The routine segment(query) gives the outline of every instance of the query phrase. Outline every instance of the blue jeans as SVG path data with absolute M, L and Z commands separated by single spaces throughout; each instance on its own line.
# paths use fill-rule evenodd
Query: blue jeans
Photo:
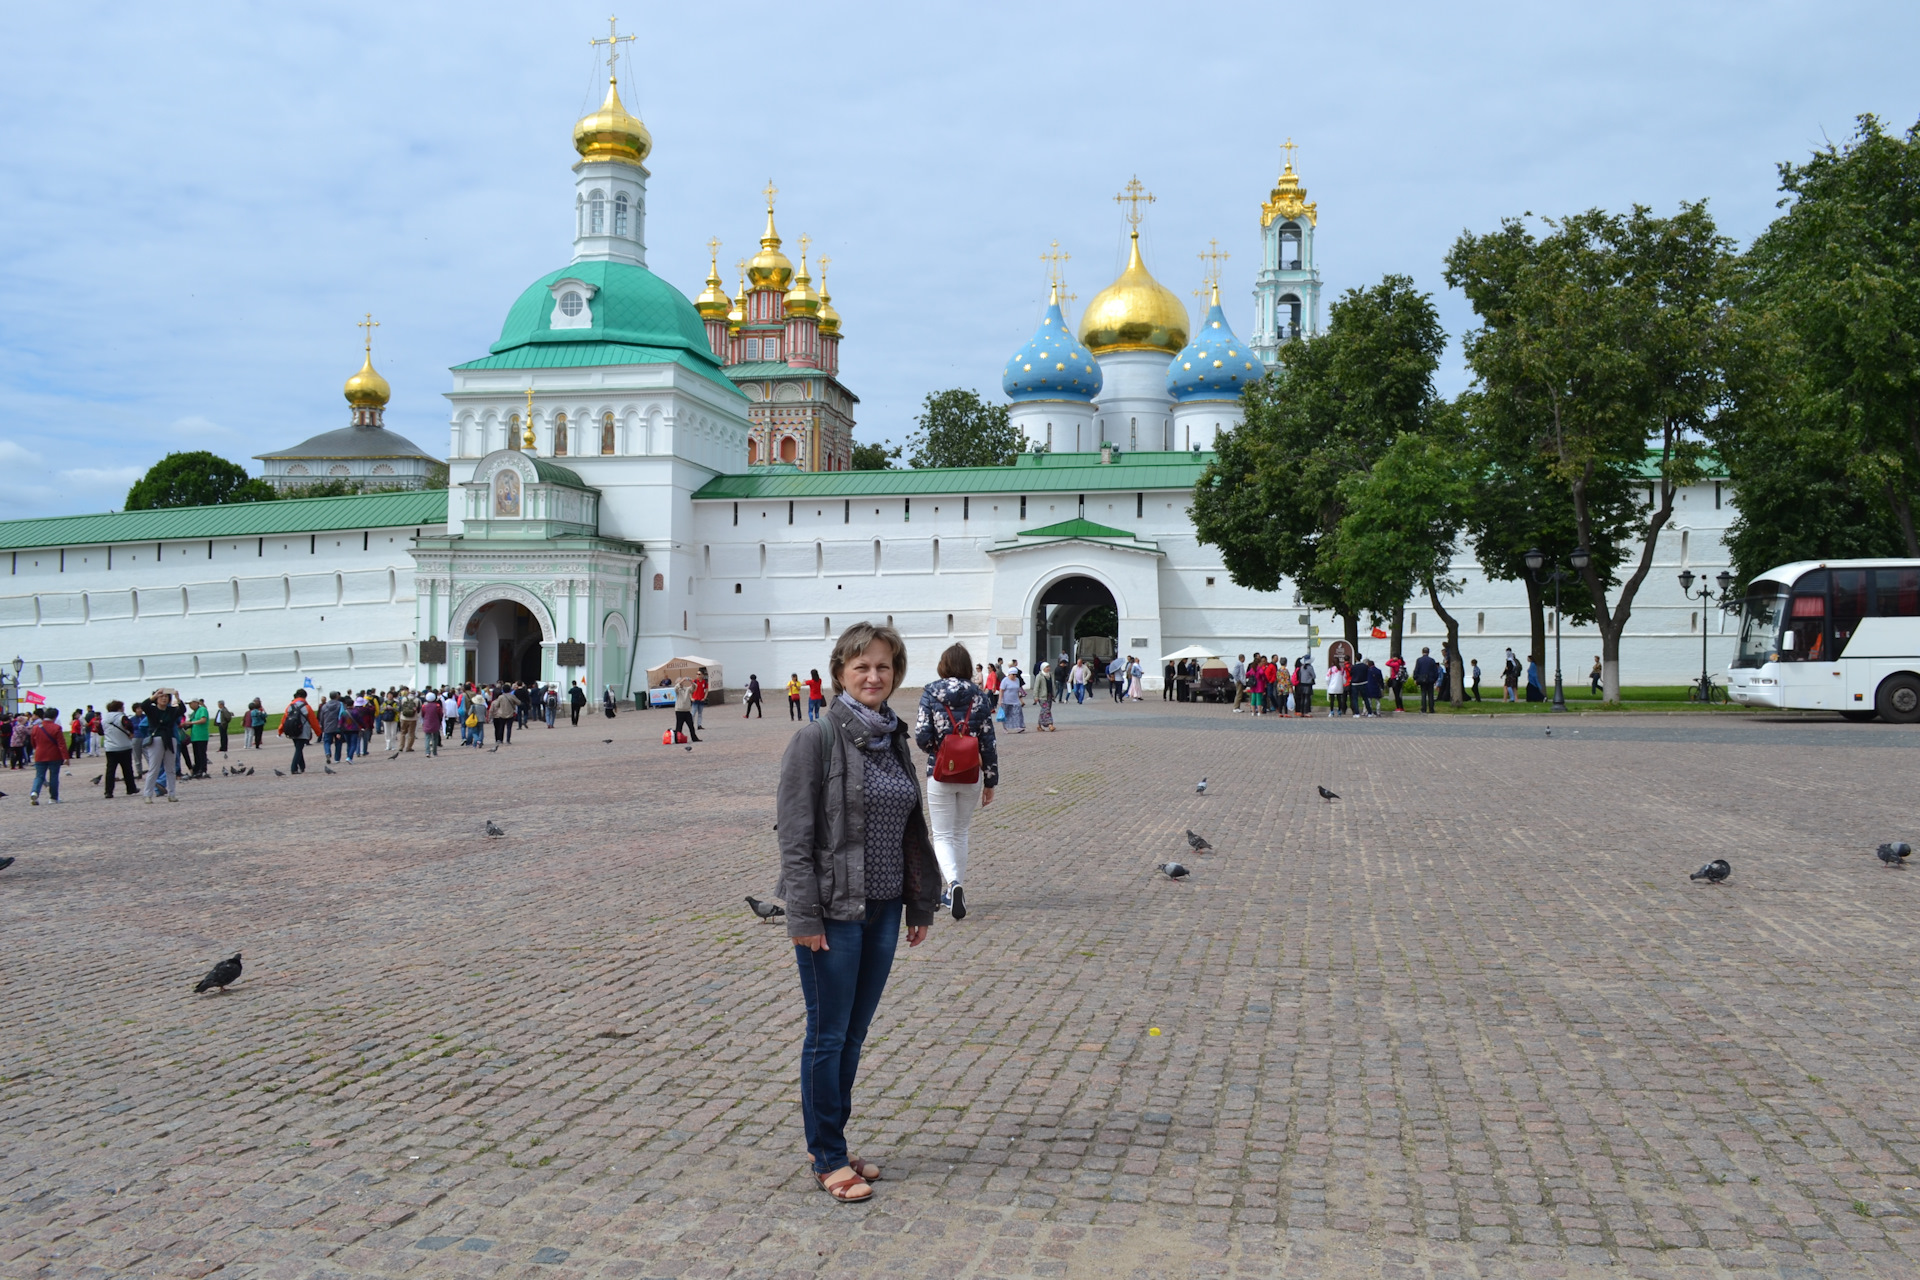
M 30 794 L 37 797 L 45 784 L 53 801 L 59 802 L 59 776 L 61 765 L 60 761 L 34 762 L 35 775 Z M 854 1052 L 857 1061 L 858 1048 Z M 889 962 L 892 955 L 889 951 Z
M 826 1174 L 849 1164 L 845 1134 L 862 1047 L 888 978 L 901 932 L 903 899 L 869 900 L 864 922 L 822 921 L 829 949 L 817 952 L 796 945 L 796 959 L 806 1006 L 806 1028 L 801 1067 L 801 1101 L 806 1142 L 817 1174 Z

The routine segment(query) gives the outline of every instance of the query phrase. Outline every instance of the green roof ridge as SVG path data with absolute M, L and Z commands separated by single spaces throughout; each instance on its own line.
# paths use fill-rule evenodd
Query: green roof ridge
M 1076 517 L 1058 523 L 1034 529 L 1018 531 L 1017 537 L 1102 538 L 1115 538 L 1132 539 L 1136 536 L 1129 531 L 1104 525 L 1080 517 Z
M 447 517 L 447 489 L 389 490 L 363 494 L 46 517 L 0 521 L 0 550 L 213 538 L 274 536 L 294 533 L 445 524 Z

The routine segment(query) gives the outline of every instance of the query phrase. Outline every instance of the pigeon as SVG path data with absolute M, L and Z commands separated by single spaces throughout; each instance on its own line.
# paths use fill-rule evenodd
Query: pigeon
M 247 776 L 253 776 L 255 772 L 254 767 L 249 766 L 245 772 Z
M 490 819 L 485 822 L 484 829 L 485 834 L 490 837 L 499 837 L 504 836 L 505 832 Z
M 1203 777 L 1196 785 L 1195 790 L 1196 794 L 1206 794 L 1208 783 L 1207 778 Z
M 0 859 L 0 870 L 3 870 L 12 865 L 16 859 L 12 856 L 8 856 Z
M 1334 793 L 1323 785 L 1316 786 L 1318 793 L 1326 802 L 1331 802 L 1340 798 L 1337 793 Z
M 1190 874 L 1189 869 L 1177 862 L 1158 864 L 1157 869 L 1171 879 L 1178 880 L 1185 878 Z
M 683 748 L 686 752 L 691 753 L 693 750 L 693 746 L 689 744 Z
M 776 917 L 783 917 L 786 913 L 783 907 L 776 904 L 763 902 L 750 895 L 746 895 L 745 901 L 752 911 L 763 921 L 769 921 Z
M 603 739 L 603 744 L 611 744 L 616 740 L 612 739 Z
M 218 988 L 224 993 L 227 987 L 238 980 L 242 973 L 241 955 L 237 952 L 232 958 L 218 961 L 194 989 L 195 993 L 203 993 L 212 988 Z
M 1731 873 L 1730 863 L 1723 859 L 1716 859 L 1704 865 L 1689 877 L 1692 881 L 1704 880 L 1711 884 L 1719 884 L 1728 879 Z
M 104 776 L 104 774 L 98 775 L 91 782 L 96 785 L 99 784 Z
M 220 776 L 225 777 L 230 776 L 230 772 L 227 766 L 223 766 Z
M 323 763 L 323 772 L 329 775 L 333 775 L 337 772 L 328 765 Z
M 1879 859 L 1888 866 L 1904 866 L 1904 859 L 1911 855 L 1911 847 L 1906 841 L 1880 844 L 1876 852 Z
M 1545 730 L 1545 736 L 1552 737 L 1552 731 L 1549 727 L 1549 729 Z
M 285 773 L 277 768 L 274 768 L 272 771 L 275 777 L 283 777 L 287 776 Z
M 1199 853 L 1211 852 L 1214 848 L 1206 839 L 1188 828 L 1185 834 L 1190 848 Z

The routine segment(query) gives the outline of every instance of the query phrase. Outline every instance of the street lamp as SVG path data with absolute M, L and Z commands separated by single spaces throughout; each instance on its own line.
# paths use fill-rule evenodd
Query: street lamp
M 1708 642 L 1705 605 L 1718 598 L 1723 604 L 1729 596 L 1733 578 L 1729 571 L 1722 570 L 1714 580 L 1719 588 L 1717 596 L 1706 581 L 1702 579 L 1698 594 L 1691 589 L 1697 577 L 1691 571 L 1683 569 L 1677 576 L 1686 599 L 1700 601 L 1703 606 L 1701 614 L 1702 656 L 1702 675 L 1699 687 L 1699 695 L 1703 705 L 1710 705 L 1712 689 L 1708 667 Z
M 1573 575 L 1562 569 L 1556 564 L 1550 573 L 1544 575 L 1540 572 L 1547 562 L 1547 557 L 1537 546 L 1525 553 L 1525 563 L 1537 584 L 1542 585 L 1552 582 L 1554 589 L 1555 637 L 1555 689 L 1551 710 L 1561 712 L 1568 711 L 1564 696 L 1561 661 L 1561 610 L 1560 583 Z M 1575 548 L 1568 560 L 1576 573 L 1585 570 L 1591 561 L 1586 547 Z

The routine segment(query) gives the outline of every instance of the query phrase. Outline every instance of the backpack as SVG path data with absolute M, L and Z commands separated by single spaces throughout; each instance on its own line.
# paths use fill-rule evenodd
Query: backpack
M 981 753 L 978 739 L 968 732 L 968 715 L 955 716 L 951 705 L 942 703 L 948 711 L 952 729 L 941 741 L 934 760 L 933 780 L 955 785 L 971 785 L 981 779 Z

